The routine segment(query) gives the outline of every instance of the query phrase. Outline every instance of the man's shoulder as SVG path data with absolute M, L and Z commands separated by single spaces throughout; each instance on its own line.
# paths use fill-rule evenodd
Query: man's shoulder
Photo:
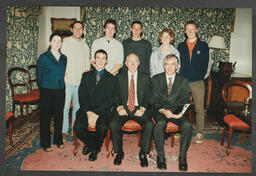
M 208 46 L 207 42 L 206 42 L 202 40 L 198 39 L 198 44 L 200 44 L 202 46 L 208 47 Z
M 161 72 L 163 73 L 159 73 L 153 76 L 152 79 L 156 79 L 156 80 L 160 78 L 165 76 L 165 72 Z
M 187 81 L 188 81 L 188 78 L 185 77 L 179 73 L 176 73 L 176 78 L 180 80 Z
M 63 43 L 64 42 L 72 41 L 72 36 L 68 36 L 70 37 L 66 37 L 63 39 Z

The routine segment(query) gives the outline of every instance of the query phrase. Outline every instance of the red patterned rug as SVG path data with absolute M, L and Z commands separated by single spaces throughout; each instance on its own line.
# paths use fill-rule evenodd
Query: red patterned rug
M 52 146 L 54 152 L 45 152 L 40 148 L 38 148 L 24 159 L 22 163 L 21 170 L 28 171 L 83 171 L 102 171 L 106 172 L 110 171 L 119 172 L 158 172 L 162 171 L 156 168 L 156 157 L 155 148 L 152 158 L 149 159 L 149 166 L 145 168 L 140 167 L 138 156 L 139 149 L 137 146 L 137 138 L 136 134 L 124 134 L 123 141 L 125 156 L 121 166 L 114 166 L 113 161 L 114 157 L 107 158 L 105 148 L 104 146 L 98 155 L 98 159 L 93 162 L 89 161 L 87 156 L 82 155 L 82 145 L 78 149 L 78 153 L 76 157 L 74 157 L 72 152 L 74 146 L 72 142 L 72 137 L 69 137 L 67 142 L 65 144 L 65 149 L 59 149 L 55 146 Z M 194 143 L 194 136 L 189 149 L 187 158 L 188 164 L 188 172 L 224 173 L 250 173 L 251 171 L 252 157 L 251 150 L 247 150 L 233 143 L 232 149 L 230 155 L 226 157 L 225 151 L 226 143 L 222 147 L 219 142 L 220 132 L 214 132 L 205 135 L 206 139 L 203 144 L 198 144 Z M 173 148 L 170 145 L 170 139 L 167 140 L 165 147 L 167 163 L 167 169 L 163 172 L 179 172 L 177 159 L 179 147 L 179 138 L 175 139 L 175 144 Z M 238 134 L 234 134 L 234 138 L 239 138 Z M 39 140 L 38 136 L 35 140 Z M 79 140 L 80 144 L 83 143 Z

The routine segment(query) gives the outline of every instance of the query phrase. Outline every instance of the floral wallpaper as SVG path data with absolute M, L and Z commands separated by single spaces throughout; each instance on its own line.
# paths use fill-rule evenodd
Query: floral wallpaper
M 187 21 L 194 20 L 198 25 L 199 30 L 198 35 L 202 40 L 207 41 L 215 34 L 221 35 L 225 38 L 226 50 L 219 50 L 214 52 L 214 58 L 216 58 L 216 63 L 218 60 L 227 61 L 229 57 L 230 48 L 231 26 L 231 15 L 234 9 L 214 8 L 163 8 L 149 7 L 145 8 L 125 7 L 82 7 L 81 10 L 82 18 L 86 25 L 85 28 L 85 40 L 90 47 L 95 39 L 103 36 L 103 26 L 105 21 L 110 18 L 116 20 L 118 27 L 118 32 L 115 38 L 122 42 L 125 39 L 130 37 L 130 26 L 133 21 L 138 20 L 142 22 L 143 26 L 143 37 L 151 42 L 154 51 L 158 46 L 159 48 L 158 35 L 161 30 L 165 28 L 171 28 L 175 35 L 175 39 L 174 46 L 177 47 L 179 42 L 185 41 L 184 29 L 184 25 Z
M 17 6 L 9 6 L 7 9 L 7 32 L 6 36 L 7 40 L 7 44 L 6 73 L 6 78 L 9 68 L 16 67 L 22 67 L 28 70 L 28 66 L 36 63 L 37 58 L 38 42 L 38 35 L 39 17 L 38 13 L 39 11 L 39 7 L 33 7 L 25 6 L 27 7 Z M 6 80 L 6 111 L 12 111 L 12 99 L 10 87 L 8 81 L 8 77 Z M 18 81 L 24 79 L 24 75 L 18 73 L 15 78 L 17 82 Z M 15 112 L 15 116 L 19 115 L 19 106 L 16 106 Z M 18 92 L 23 92 L 25 89 L 19 89 Z M 32 76 L 34 76 L 35 72 L 32 72 Z M 26 114 L 25 109 L 23 114 Z

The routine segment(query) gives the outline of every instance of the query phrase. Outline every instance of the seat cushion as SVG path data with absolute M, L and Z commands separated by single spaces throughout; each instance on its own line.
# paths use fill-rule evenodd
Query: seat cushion
M 227 123 L 231 128 L 236 129 L 245 130 L 249 130 L 250 126 L 241 120 L 237 117 L 231 114 L 224 116 L 224 120 L 226 124 Z
M 11 118 L 14 114 L 11 112 L 6 112 L 6 120 L 10 120 L 8 119 Z
M 31 94 L 35 94 L 39 96 L 40 92 L 39 89 L 34 89 L 30 91 Z
M 133 120 L 130 120 L 126 121 L 124 125 L 123 125 L 121 129 L 125 131 L 132 132 L 130 131 L 135 131 L 142 130 L 142 126 L 141 128 L 140 124 Z
M 20 102 L 31 102 L 39 100 L 39 93 L 38 95 L 36 94 L 26 93 L 24 94 L 19 94 L 14 96 L 13 99 L 14 100 Z
M 175 132 L 179 131 L 179 127 L 175 124 L 171 122 L 169 122 L 167 123 L 166 132 L 168 133 Z

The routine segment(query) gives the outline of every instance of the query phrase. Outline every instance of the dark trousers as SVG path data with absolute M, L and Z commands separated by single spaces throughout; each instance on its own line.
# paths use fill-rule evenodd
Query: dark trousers
M 54 119 L 54 144 L 58 145 L 63 144 L 62 133 L 63 113 L 64 104 L 65 98 L 65 93 L 64 89 L 51 89 L 41 88 L 40 91 L 40 143 L 43 148 L 48 148 L 51 146 L 50 135 L 50 119 L 53 115 Z
M 77 116 L 76 119 L 74 127 L 74 129 L 78 138 L 80 139 L 91 149 L 99 152 L 101 148 L 103 142 L 107 132 L 108 128 L 109 121 L 107 116 L 99 116 L 96 122 L 96 131 L 94 132 L 89 131 L 88 128 L 88 119 L 86 114 L 83 115 L 85 116 Z
M 164 115 L 157 111 L 157 112 L 154 113 L 154 118 L 156 122 L 156 124 L 154 128 L 154 139 L 156 147 L 157 153 L 159 155 L 163 155 L 165 154 L 164 149 L 164 145 L 165 135 L 167 123 L 169 121 L 174 123 L 179 126 L 180 134 L 181 132 L 180 143 L 180 155 L 186 156 L 187 151 L 189 147 L 191 141 L 193 130 L 192 125 L 186 114 L 184 115 L 179 119 L 175 119 L 171 118 L 172 119 L 167 119 Z
M 125 122 L 129 120 L 133 120 L 137 122 L 141 125 L 142 129 L 141 140 L 140 144 L 141 147 L 140 152 L 141 154 L 148 153 L 149 153 L 150 147 L 150 140 L 152 135 L 152 131 L 153 125 L 152 120 L 147 116 L 146 112 L 140 117 L 135 117 L 134 114 L 138 108 L 137 108 L 132 112 L 130 112 L 130 111 L 126 109 L 128 116 L 119 116 L 118 113 L 116 113 L 113 119 L 110 123 L 111 137 L 115 153 L 121 153 L 123 152 L 122 143 L 122 133 L 121 128 Z

